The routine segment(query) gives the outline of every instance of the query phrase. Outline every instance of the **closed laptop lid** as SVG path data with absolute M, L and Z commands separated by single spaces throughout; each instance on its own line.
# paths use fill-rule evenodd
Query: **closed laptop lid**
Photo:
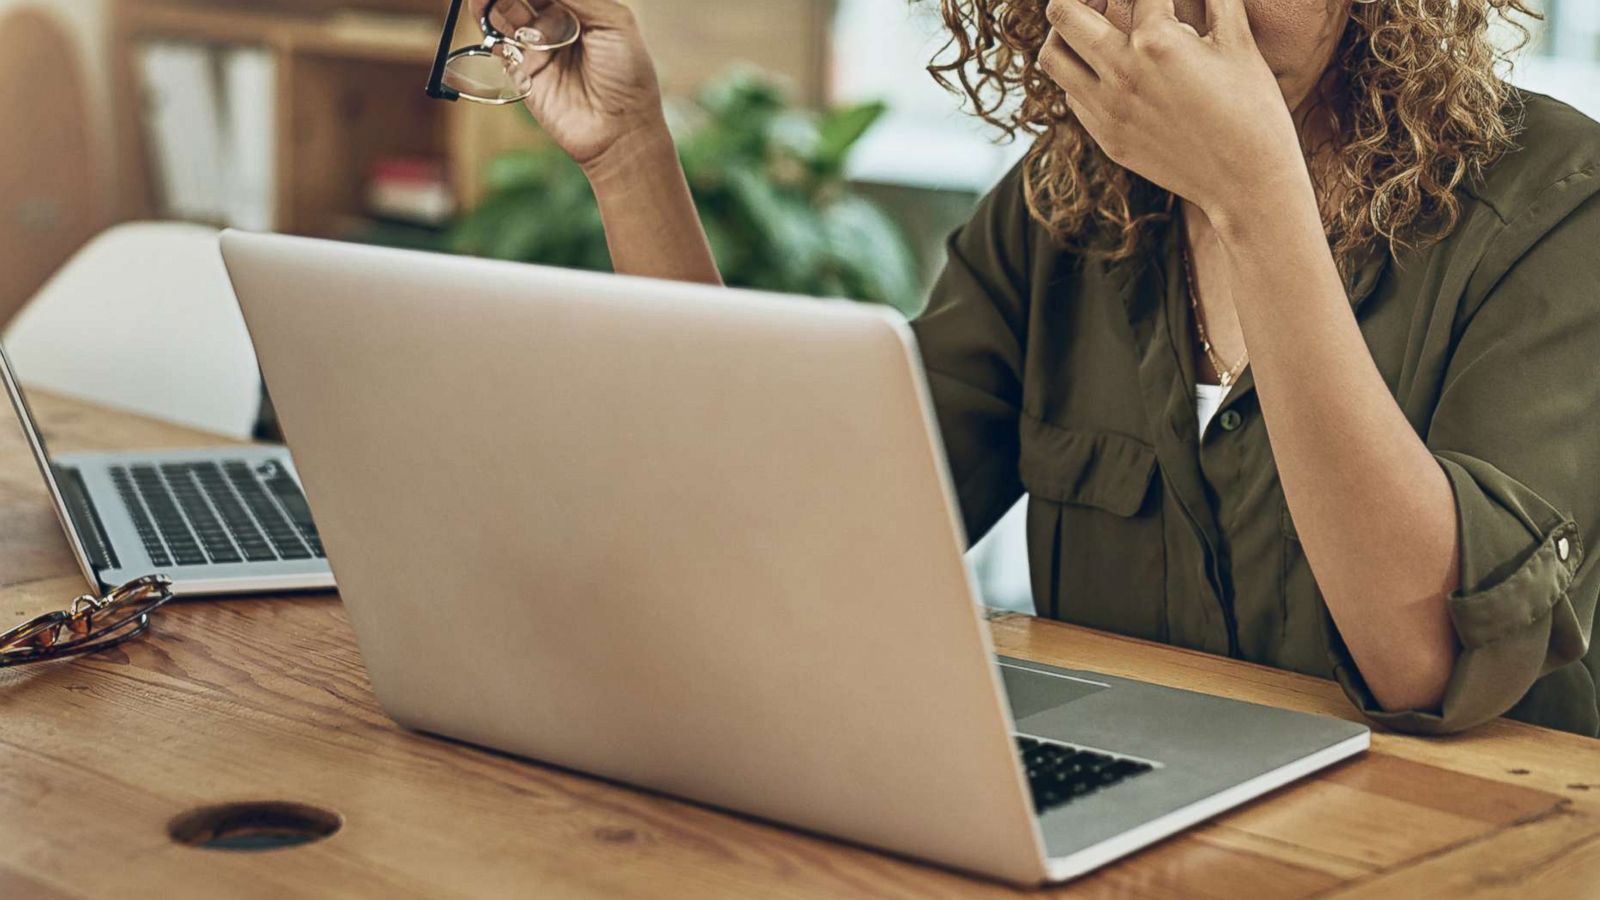
M 961 556 L 964 547 L 909 330 L 896 314 L 879 308 L 290 238 L 225 233 L 223 253 L 379 698 L 403 724 L 1020 883 L 1044 879 L 1043 852 L 983 625 Z

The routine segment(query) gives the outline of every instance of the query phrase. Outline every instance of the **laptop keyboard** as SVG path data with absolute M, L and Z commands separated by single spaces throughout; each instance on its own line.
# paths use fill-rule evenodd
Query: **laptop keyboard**
M 323 558 L 325 554 L 307 503 L 297 483 L 282 465 L 270 461 L 253 466 L 238 460 L 119 466 L 110 467 L 111 478 L 154 565 L 179 566 Z
M 1016 739 L 1036 811 L 1039 815 L 1102 789 L 1153 770 L 1152 764 L 1020 735 Z

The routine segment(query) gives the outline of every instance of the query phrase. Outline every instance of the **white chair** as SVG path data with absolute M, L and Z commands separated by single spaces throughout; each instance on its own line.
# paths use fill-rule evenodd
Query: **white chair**
M 28 302 L 6 331 L 3 343 L 22 380 L 29 387 L 57 392 L 232 437 L 249 437 L 260 410 L 261 384 L 255 354 L 220 256 L 217 231 L 201 226 L 171 223 L 136 223 L 111 228 L 87 244 Z

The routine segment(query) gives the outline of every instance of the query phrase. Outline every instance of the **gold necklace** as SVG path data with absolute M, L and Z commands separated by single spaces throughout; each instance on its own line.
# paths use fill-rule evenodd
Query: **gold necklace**
M 1227 367 L 1218 355 L 1210 341 L 1204 321 L 1204 315 L 1199 302 L 1199 294 L 1186 238 L 1180 233 L 1179 237 L 1182 263 L 1188 293 L 1197 331 L 1203 350 L 1214 369 L 1218 373 L 1219 385 L 1226 388 L 1233 383 L 1248 363 L 1248 348 L 1233 367 Z

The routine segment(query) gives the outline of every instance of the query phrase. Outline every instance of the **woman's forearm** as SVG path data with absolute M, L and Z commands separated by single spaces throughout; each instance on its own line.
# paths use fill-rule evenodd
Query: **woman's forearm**
M 1459 545 L 1453 494 L 1443 470 L 1403 414 L 1376 367 L 1363 338 L 1326 241 L 1309 179 L 1296 176 L 1239 196 L 1234 208 L 1208 211 L 1228 262 L 1233 298 L 1249 351 L 1260 403 L 1285 494 L 1304 549 L 1333 618 L 1376 700 L 1389 710 L 1434 708 L 1441 701 L 1458 649 L 1445 600 L 1457 584 Z
M 615 271 L 624 274 L 721 285 L 721 277 L 709 247 L 670 134 L 663 125 L 622 138 L 584 168 L 597 198 Z

